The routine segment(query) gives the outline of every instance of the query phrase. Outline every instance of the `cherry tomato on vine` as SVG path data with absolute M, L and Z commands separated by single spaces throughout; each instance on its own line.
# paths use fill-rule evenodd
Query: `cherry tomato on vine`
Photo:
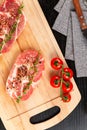
M 63 73 L 63 79 L 66 80 L 71 80 L 69 79 L 73 77 L 73 71 L 69 68 L 64 68 Z
M 62 68 L 63 62 L 60 58 L 56 57 L 51 60 L 51 65 L 53 69 L 58 70 L 61 68 Z
M 52 77 L 50 81 L 51 86 L 55 88 L 58 88 L 60 86 L 61 82 L 60 81 L 60 77 L 55 75 L 55 76 Z
M 68 81 L 63 81 L 62 88 L 63 93 L 67 93 L 71 91 L 73 89 L 73 85 L 72 82 Z
M 69 102 L 71 99 L 71 95 L 68 93 L 64 93 L 62 97 L 63 102 Z

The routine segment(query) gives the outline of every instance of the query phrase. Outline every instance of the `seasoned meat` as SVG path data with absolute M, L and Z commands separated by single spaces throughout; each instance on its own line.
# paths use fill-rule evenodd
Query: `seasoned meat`
M 10 96 L 18 101 L 20 100 L 18 99 L 24 100 L 28 98 L 31 94 L 32 93 L 35 86 L 35 83 L 37 83 L 38 79 L 39 81 L 42 75 L 42 71 L 44 70 L 44 60 L 42 56 L 38 51 L 30 49 L 31 50 L 27 50 L 20 54 L 17 58 L 11 70 L 6 83 L 6 89 L 8 93 Z
M 26 22 L 25 16 L 23 10 L 22 12 L 23 7 L 23 3 L 21 3 L 17 0 L 4 0 L 4 1 L 0 6 L 0 40 L 1 38 L 0 43 L 0 53 L 4 53 L 8 51 L 9 51 L 9 50 L 13 44 L 13 43 L 17 38 L 23 30 Z

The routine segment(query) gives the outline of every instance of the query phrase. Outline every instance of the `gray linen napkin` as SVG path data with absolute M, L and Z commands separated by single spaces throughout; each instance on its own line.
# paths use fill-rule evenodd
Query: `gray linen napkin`
M 64 35 L 67 36 L 68 24 L 68 20 L 70 16 L 70 10 L 71 4 L 71 0 L 66 0 L 58 16 L 55 21 L 53 26 L 52 29 L 57 30 L 55 31 L 59 32 Z
M 65 58 L 70 60 L 74 60 L 74 58 L 73 53 L 74 55 L 73 51 L 74 49 L 73 48 L 73 44 L 72 31 L 72 27 L 73 26 L 69 25 L 67 37 L 66 44 L 65 57 Z M 82 8 L 82 9 L 87 11 L 87 7 L 84 5 L 83 0 L 80 0 L 80 4 Z M 74 10 L 73 3 L 72 4 L 72 10 Z M 70 13 L 69 24 L 71 20 L 70 21 L 71 15 Z M 69 48 L 70 48 L 70 49 L 69 50 Z
M 54 8 L 57 12 L 61 12 L 60 11 L 63 5 L 66 0 L 59 0 L 55 7 Z
M 72 30 L 72 21 L 71 17 L 69 18 L 68 29 L 66 43 L 65 54 L 65 58 L 69 60 L 72 60 L 73 62 L 74 58 L 74 52 L 73 43 Z
M 74 10 L 74 8 L 72 0 L 65 0 L 65 2 L 62 0 L 60 0 L 56 6 L 53 8 L 57 10 L 56 11 L 60 12 L 58 16 L 55 21 L 53 26 L 52 29 L 57 30 L 55 31 L 59 32 L 64 35 L 67 36 L 68 26 L 70 15 L 70 11 L 73 10 Z M 83 0 L 80 0 L 80 4 L 83 10 L 87 10 L 86 6 L 84 5 Z M 62 6 L 62 10 L 61 8 Z
M 58 32 L 59 32 L 64 35 L 67 36 L 66 45 L 65 58 L 67 59 L 74 60 L 73 52 L 73 48 L 71 47 L 73 47 L 72 42 L 72 35 L 70 22 L 71 20 L 70 19 L 71 15 L 70 17 L 70 11 L 73 10 L 74 10 L 74 6 L 73 5 L 72 0 L 65 0 L 65 3 L 64 0 L 60 0 L 56 6 L 55 5 L 54 9 L 59 12 L 60 11 L 59 15 L 58 16 L 55 21 L 54 26 L 53 24 L 53 29 L 57 31 Z M 84 5 L 83 0 L 80 0 L 80 4 L 83 10 L 87 10 L 87 7 Z M 62 10 L 61 8 L 62 6 Z
M 60 12 L 61 9 L 66 0 L 59 0 L 59 1 L 54 8 L 58 12 Z M 87 10 L 85 5 L 87 5 L 87 2 L 85 3 L 85 0 L 79 0 L 80 2 L 81 7 L 83 8 L 83 10 Z M 71 10 L 74 10 L 74 7 L 72 2 L 72 0 L 67 0 L 67 1 L 71 1 L 72 4 L 71 4 Z M 84 3 L 85 3 L 85 4 Z
M 77 18 L 76 12 L 72 11 L 74 12 L 71 12 L 72 20 L 72 25 L 73 31 L 72 29 L 73 33 L 73 42 L 74 54 L 75 64 L 77 75 L 77 77 L 85 77 L 83 76 L 87 77 L 87 38 L 84 37 L 80 28 L 80 26 L 79 22 Z M 87 12 L 85 11 L 84 13 L 83 11 L 86 21 L 87 24 Z
M 66 47 L 65 53 L 65 57 L 66 59 L 75 60 L 76 71 L 77 73 L 77 77 L 82 77 L 87 76 L 87 74 L 86 69 L 87 71 L 86 65 L 87 63 L 84 61 L 86 61 L 87 57 L 84 55 L 87 55 L 86 53 L 87 49 L 86 47 L 85 49 L 86 44 L 85 46 L 83 45 L 86 40 L 87 39 L 83 40 L 81 39 L 84 39 L 84 36 L 83 36 L 81 31 L 78 19 L 77 20 L 77 16 L 75 13 L 75 18 L 71 12 L 73 9 L 74 11 L 74 7 L 72 1 L 73 0 L 66 0 L 65 2 L 62 0 L 60 0 L 58 4 L 54 7 L 55 10 L 59 12 L 59 14 L 53 26 L 53 29 L 57 31 L 66 36 L 67 36 Z M 80 0 L 80 4 L 82 8 L 82 9 L 87 11 L 87 7 L 84 5 L 83 0 Z M 79 43 L 78 46 L 75 44 L 76 42 Z M 76 22 L 78 23 L 76 25 L 76 26 L 74 25 Z M 79 30 L 77 32 L 76 28 Z M 76 27 L 77 26 L 79 26 L 79 27 Z M 73 36 L 72 34 L 73 31 Z M 83 44 L 80 43 L 82 42 Z M 61 8 L 62 6 L 62 10 Z M 73 20 L 73 24 L 72 22 Z M 81 60 L 81 64 L 80 62 Z M 63 26 L 65 27 L 62 27 Z M 84 64 L 85 63 L 85 66 Z

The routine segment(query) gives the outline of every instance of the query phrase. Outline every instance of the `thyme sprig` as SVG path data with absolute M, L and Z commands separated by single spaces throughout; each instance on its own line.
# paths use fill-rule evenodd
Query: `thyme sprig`
M 23 97 L 19 96 L 18 97 L 16 100 L 17 103 L 19 103 L 21 98 Z
M 18 9 L 18 14 L 22 14 L 22 11 L 24 7 L 23 1 Z

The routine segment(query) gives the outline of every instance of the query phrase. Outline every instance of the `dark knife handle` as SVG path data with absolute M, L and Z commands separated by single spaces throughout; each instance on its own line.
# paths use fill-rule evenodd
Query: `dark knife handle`
M 79 0 L 73 0 L 73 3 L 78 17 L 80 24 L 82 30 L 83 30 L 87 29 L 87 27 L 84 16 L 82 10 L 81 6 L 80 5 Z
M 60 108 L 58 106 L 54 106 L 54 107 L 48 109 L 42 112 L 31 117 L 30 120 L 31 123 L 34 124 L 40 123 L 50 119 L 56 115 L 60 112 Z

